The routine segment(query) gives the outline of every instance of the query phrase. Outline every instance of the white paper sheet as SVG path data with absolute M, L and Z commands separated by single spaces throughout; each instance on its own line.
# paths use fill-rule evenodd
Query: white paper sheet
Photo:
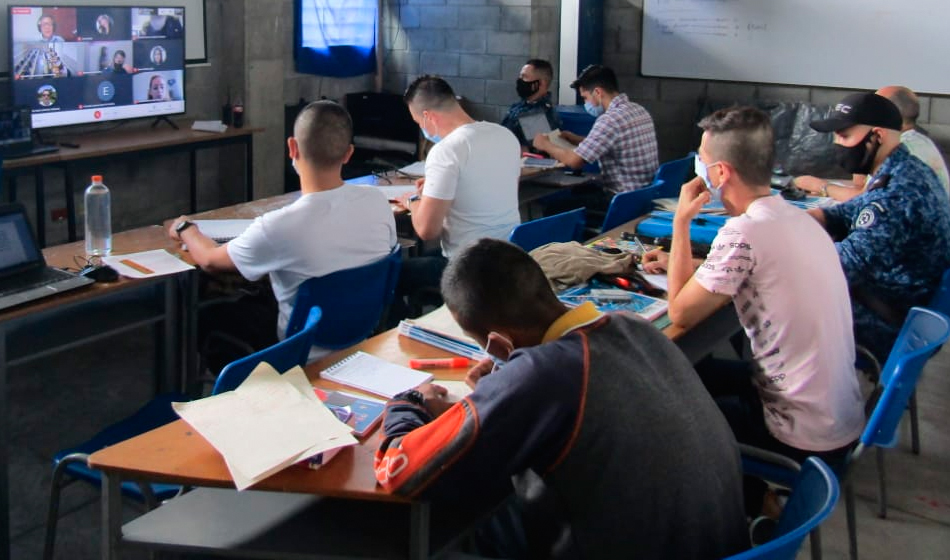
M 425 161 L 417 161 L 412 163 L 401 168 L 399 171 L 407 175 L 420 177 L 424 176 L 425 172 Z
M 417 188 L 413 184 L 407 185 L 378 185 L 354 184 L 353 186 L 364 188 L 370 188 L 375 189 L 381 192 L 386 196 L 388 200 L 393 201 L 406 194 L 413 194 L 417 192 Z
M 155 250 L 119 255 L 113 255 L 102 257 L 102 262 L 112 267 L 121 275 L 131 278 L 148 278 L 177 273 L 195 268 L 163 249 Z
M 229 241 L 239 236 L 253 223 L 254 219 L 214 219 L 210 220 L 193 220 L 193 223 L 198 227 L 202 234 L 220 243 Z
M 316 398 L 303 370 L 298 367 L 281 375 L 266 363 L 261 363 L 236 390 L 186 403 L 174 403 L 173 408 L 183 419 L 211 443 L 223 456 L 238 490 L 242 490 L 300 460 L 323 451 L 357 443 L 350 433 L 352 429 L 341 421 Z
M 449 402 L 458 402 L 473 392 L 473 391 L 464 381 L 446 380 L 433 380 L 432 383 L 446 388 L 448 391 L 446 398 Z

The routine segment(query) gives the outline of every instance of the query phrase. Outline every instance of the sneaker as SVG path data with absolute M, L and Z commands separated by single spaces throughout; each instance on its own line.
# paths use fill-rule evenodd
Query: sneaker
M 771 517 L 761 516 L 753 520 L 749 526 L 750 539 L 753 547 L 764 544 L 771 540 L 777 527 L 777 521 Z

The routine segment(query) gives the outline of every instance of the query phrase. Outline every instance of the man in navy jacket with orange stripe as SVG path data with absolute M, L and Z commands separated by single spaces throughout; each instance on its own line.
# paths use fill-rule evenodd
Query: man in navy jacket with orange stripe
M 747 547 L 739 455 L 731 430 L 683 354 L 653 326 L 628 314 L 600 314 L 590 303 L 568 310 L 556 297 L 539 266 L 519 248 L 501 241 L 484 239 L 467 247 L 450 262 L 441 282 L 444 300 L 461 327 L 484 346 L 499 347 L 504 364 L 491 371 L 481 363 L 469 376 L 476 383 L 474 393 L 453 406 L 443 401 L 444 389 L 431 384 L 400 394 L 388 403 L 384 424 L 385 439 L 376 455 L 376 477 L 385 488 L 395 493 L 435 500 L 481 502 L 489 497 L 501 498 L 511 491 L 511 477 L 531 470 L 543 479 L 549 505 L 544 511 L 564 524 L 570 538 L 560 537 L 559 555 L 574 558 L 722 558 Z M 526 526 L 538 524 L 525 517 Z

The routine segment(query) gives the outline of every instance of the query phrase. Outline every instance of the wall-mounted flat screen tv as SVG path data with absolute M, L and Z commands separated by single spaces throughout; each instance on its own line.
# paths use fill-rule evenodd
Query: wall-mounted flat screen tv
M 145 117 L 166 116 L 185 112 L 185 43 L 183 7 L 49 6 L 10 5 L 9 10 L 9 48 L 13 104 L 32 108 L 33 129 Z

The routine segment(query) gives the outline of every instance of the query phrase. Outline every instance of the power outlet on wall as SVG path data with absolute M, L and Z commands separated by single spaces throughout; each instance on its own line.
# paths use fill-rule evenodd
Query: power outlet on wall
M 56 208 L 50 210 L 50 218 L 52 222 L 56 222 L 65 221 L 67 218 L 67 208 Z

